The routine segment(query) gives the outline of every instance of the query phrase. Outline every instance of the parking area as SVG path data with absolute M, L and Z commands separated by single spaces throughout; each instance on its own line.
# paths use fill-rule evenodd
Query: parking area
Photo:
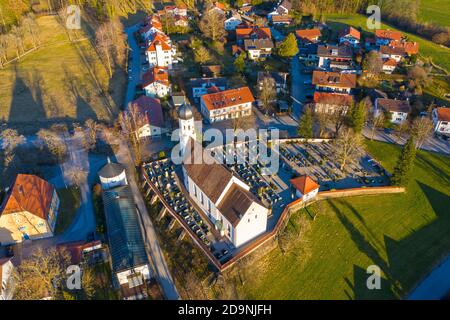
M 280 154 L 282 158 L 289 166 L 293 170 L 292 174 L 306 174 L 310 176 L 320 184 L 320 191 L 325 191 L 333 189 L 341 189 L 363 187 L 385 186 L 389 184 L 389 180 L 387 173 L 383 167 L 373 159 L 361 148 L 358 152 L 357 156 L 342 169 L 336 156 L 337 152 L 337 146 L 330 142 L 323 142 L 321 143 L 310 143 L 306 144 L 300 143 L 287 143 L 280 146 Z

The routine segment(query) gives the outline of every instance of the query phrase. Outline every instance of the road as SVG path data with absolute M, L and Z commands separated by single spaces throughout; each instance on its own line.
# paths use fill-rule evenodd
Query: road
M 156 277 L 163 290 L 165 298 L 171 300 L 176 300 L 180 299 L 179 295 L 174 282 L 172 278 L 166 260 L 159 244 L 155 229 L 148 213 L 143 197 L 136 181 L 134 163 L 129 148 L 122 139 L 117 139 L 119 146 L 118 150 L 115 155 L 118 162 L 126 166 L 128 182 L 132 190 L 134 197 L 140 216 L 140 220 L 142 224 L 145 246 L 146 244 L 147 253 L 151 259 L 156 273 Z
M 311 74 L 304 74 L 301 72 L 302 64 L 299 59 L 299 54 L 291 59 L 291 97 L 293 102 L 292 109 L 292 115 L 297 121 L 303 112 L 303 107 L 305 100 L 305 96 L 314 92 L 312 86 L 303 84 L 305 80 L 311 80 L 312 76 Z
M 131 78 L 128 79 L 128 84 L 124 104 L 124 108 L 128 107 L 128 103 L 134 100 L 136 90 L 136 86 L 140 83 L 140 71 L 141 66 L 140 57 L 140 50 L 138 44 L 135 39 L 133 33 L 140 29 L 140 24 L 137 24 L 125 29 L 125 31 L 128 37 L 128 42 L 130 51 L 130 55 L 132 59 L 129 62 L 128 68 L 132 71 L 128 73 L 131 74 Z
M 436 137 L 432 136 L 427 139 L 420 148 L 420 149 L 433 152 L 450 155 L 450 145 L 449 141 L 445 141 Z M 406 143 L 406 139 L 404 137 L 400 138 L 394 133 L 388 134 L 381 130 L 376 130 L 373 139 L 379 141 L 396 144 L 402 145 Z M 371 139 L 371 128 L 365 127 L 363 130 L 363 135 L 367 138 Z

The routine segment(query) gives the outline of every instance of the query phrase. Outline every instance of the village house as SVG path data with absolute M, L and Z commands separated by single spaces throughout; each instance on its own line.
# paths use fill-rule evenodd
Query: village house
M 66 251 L 69 255 L 71 260 L 71 264 L 75 265 L 79 265 L 83 264 L 91 266 L 99 262 L 104 260 L 104 252 L 102 243 L 100 240 L 96 240 L 89 242 L 82 240 L 80 241 L 68 242 L 62 243 L 57 245 L 57 250 L 62 251 Z
M 375 31 L 375 44 L 378 46 L 386 46 L 396 42 L 400 42 L 402 38 L 402 35 L 400 31 L 386 30 L 379 29 Z
M 257 81 L 259 90 L 263 89 L 262 88 L 263 80 L 268 77 L 274 80 L 276 87 L 276 92 L 279 93 L 286 93 L 288 88 L 287 83 L 287 79 L 288 73 L 278 72 L 268 72 L 260 71 L 258 72 Z
M 394 47 L 398 47 L 403 48 L 404 51 L 406 55 L 411 56 L 419 53 L 419 43 L 415 42 L 406 41 L 402 41 L 402 42 L 393 44 Z
M 149 70 L 143 75 L 143 81 L 142 86 L 147 96 L 152 97 L 157 97 L 161 98 L 166 96 L 171 92 L 171 87 L 169 82 L 168 67 L 154 67 Z
M 299 48 L 299 54 L 301 59 L 304 62 L 305 66 L 312 66 L 316 67 L 318 64 L 319 59 L 317 55 L 318 47 L 318 45 L 314 43 L 310 43 L 308 44 L 303 46 Z
M 238 25 L 240 25 L 242 22 L 241 14 L 234 12 L 224 21 L 224 26 L 225 30 L 230 31 L 234 31 Z
M 322 113 L 333 114 L 335 113 L 346 114 L 349 108 L 354 102 L 353 96 L 346 94 L 333 93 L 325 92 L 321 92 L 315 91 L 313 98 L 313 111 L 316 113 Z
M 406 53 L 404 47 L 382 46 L 380 48 L 380 52 L 382 56 L 383 59 L 392 59 L 396 61 L 397 62 L 399 62 L 405 57 Z
M 135 100 L 130 103 L 135 108 L 135 112 L 139 115 L 139 123 L 137 124 L 136 133 L 137 138 L 146 138 L 159 137 L 166 131 L 165 128 L 161 103 L 159 99 L 153 98 L 146 96 L 141 96 Z
M 6 195 L 0 208 L 0 245 L 6 245 L 19 243 L 25 240 L 32 240 L 45 238 L 53 236 L 59 211 L 60 201 L 54 186 L 37 176 L 26 174 L 18 174 Z
M 383 64 L 382 71 L 387 74 L 390 74 L 395 71 L 396 68 L 398 63 L 397 62 L 395 59 L 385 59 L 384 61 L 383 59 Z
M 196 203 L 215 226 L 235 247 L 239 247 L 262 234 L 267 230 L 267 218 L 269 210 L 261 204 L 259 200 L 251 193 L 248 185 L 230 171 L 225 165 L 221 164 L 207 152 L 203 152 L 201 144 L 196 141 L 193 112 L 190 106 L 186 105 L 179 108 L 181 150 L 183 151 L 183 182 L 192 200 Z
M 292 4 L 287 0 L 282 0 L 284 1 L 280 1 L 278 5 L 275 9 L 275 10 L 269 13 L 267 17 L 272 18 L 273 16 L 282 15 L 287 15 L 289 14 L 289 10 L 291 10 L 292 6 Z
M 343 45 L 344 44 L 348 44 L 352 46 L 353 47 L 358 47 L 360 43 L 361 36 L 360 31 L 350 26 L 340 32 L 339 37 L 339 44 Z
M 434 130 L 436 134 L 445 135 L 450 136 L 450 108 L 441 107 L 437 107 L 432 110 L 432 119 L 434 126 Z
M 321 30 L 319 29 L 299 29 L 295 31 L 297 38 L 301 43 L 301 44 L 316 43 L 318 42 L 320 37 L 321 37 Z
M 234 89 L 203 95 L 201 98 L 201 113 L 210 123 L 239 117 L 250 116 L 252 112 L 252 105 L 255 100 L 252 93 L 248 87 L 242 87 L 240 88 Z
M 149 45 L 147 51 L 147 56 L 150 67 L 165 67 L 172 68 L 173 58 L 176 53 L 175 49 L 171 46 L 170 38 L 163 34 L 155 33 L 150 36 Z
M 405 100 L 388 99 L 380 98 L 376 98 L 374 106 L 374 113 L 375 117 L 379 116 L 382 113 L 386 113 L 390 114 L 390 122 L 394 124 L 400 124 L 406 120 L 408 116 L 411 111 L 411 107 L 409 101 Z
M 187 17 L 188 13 L 187 11 L 187 7 L 182 3 L 178 3 L 177 5 L 169 5 L 164 7 L 164 14 L 169 14 L 175 16 L 180 16 Z
M 218 13 L 219 14 L 225 15 L 227 11 L 227 10 L 225 5 L 219 2 L 214 2 L 214 3 L 210 9 L 209 10 L 209 11 L 213 11 Z
M 139 28 L 139 33 L 141 37 L 145 42 L 149 41 L 152 35 L 156 33 L 159 33 L 164 34 L 161 22 L 159 16 L 154 15 L 148 16 L 145 21 L 143 27 Z
M 310 200 L 314 199 L 317 195 L 320 187 L 312 178 L 307 175 L 302 175 L 302 176 L 295 178 L 291 179 L 290 182 L 295 191 L 295 195 L 304 202 L 310 201 Z
M 354 74 L 333 72 L 327 72 L 315 70 L 312 77 L 312 83 L 318 91 L 332 92 L 339 93 L 343 93 L 350 94 L 352 89 L 356 87 L 356 75 Z
M 287 15 L 273 15 L 271 16 L 272 24 L 275 26 L 287 26 L 291 24 L 293 20 L 292 17 L 291 17 Z
M 244 42 L 244 48 L 245 50 L 248 54 L 248 58 L 251 60 L 255 60 L 268 58 L 271 54 L 272 50 L 274 46 L 272 41 L 269 39 L 245 39 Z
M 125 167 L 119 163 L 115 163 L 111 162 L 108 156 L 108 163 L 104 166 L 102 168 L 98 173 L 101 185 L 103 190 L 108 190 L 118 186 L 122 186 L 128 184 Z
M 114 287 L 120 289 L 122 295 L 124 299 L 142 299 L 147 297 L 146 288 L 146 283 L 151 279 L 150 265 L 148 261 L 147 255 L 139 223 L 138 214 L 131 189 L 126 183 L 126 178 L 121 184 L 112 188 L 106 188 L 102 186 L 103 190 L 102 195 L 104 205 L 110 256 L 111 254 L 111 268 L 113 276 Z M 117 174 L 116 179 L 119 180 L 123 173 L 121 166 L 116 167 L 115 164 L 109 163 L 98 173 L 103 175 L 106 170 L 109 176 Z
M 343 45 L 338 46 L 334 45 L 318 45 L 317 55 L 319 59 L 318 67 L 321 68 L 345 69 L 349 69 L 352 67 L 352 63 L 353 53 L 351 47 Z
M 13 296 L 13 278 L 12 273 L 14 268 L 10 258 L 4 257 L 5 258 L 0 258 L 0 300 L 12 300 Z
M 253 7 L 251 4 L 244 4 L 243 6 L 239 8 L 239 12 L 242 14 L 247 15 L 251 15 L 253 11 L 254 8 Z
M 227 87 L 227 79 L 222 77 L 218 77 L 220 78 L 192 78 L 190 81 L 190 85 L 192 89 L 192 95 L 194 99 L 195 99 L 199 98 L 205 94 L 207 94 L 209 89 L 213 87 L 217 88 L 221 91 L 225 90 Z
M 243 26 L 238 26 L 236 29 L 236 41 L 238 45 L 242 45 L 243 44 L 245 39 L 271 39 L 271 33 L 270 28 L 266 27 L 250 26 L 245 25 Z

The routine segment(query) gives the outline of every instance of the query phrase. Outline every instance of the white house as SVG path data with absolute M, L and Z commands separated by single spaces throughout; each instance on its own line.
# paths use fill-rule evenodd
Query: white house
M 408 115 L 411 111 L 411 107 L 408 100 L 403 100 L 389 99 L 381 98 L 377 98 L 375 101 L 374 110 L 374 114 L 376 117 L 380 114 L 385 112 L 390 113 L 391 117 L 390 121 L 395 124 L 400 124 L 407 119 Z
M 203 95 L 201 98 L 201 112 L 205 119 L 209 121 L 210 123 L 240 117 L 249 116 L 252 112 L 252 105 L 255 100 L 249 88 L 247 87 L 242 87 L 240 88 L 234 89 Z
M 268 39 L 245 39 L 244 42 L 244 48 L 247 52 L 248 54 L 248 58 L 251 60 L 263 59 L 269 57 L 271 54 L 272 50 L 274 46 L 272 40 Z
M 321 71 L 315 70 L 312 77 L 312 83 L 318 91 L 329 92 L 341 93 L 350 94 L 352 89 L 356 88 L 356 75 L 348 73 L 328 72 Z
M 115 187 L 119 186 L 128 185 L 125 168 L 122 164 L 109 162 L 111 161 L 108 157 L 108 162 L 98 173 L 100 179 L 101 185 L 103 190 L 108 190 Z
M 292 7 L 292 4 L 287 0 L 283 0 L 277 7 L 274 11 L 270 12 L 268 15 L 269 19 L 271 16 L 278 15 L 288 15 L 289 11 Z
M 137 113 L 139 119 L 139 123 L 135 124 L 139 127 L 136 129 L 136 135 L 138 139 L 145 138 L 160 137 L 162 133 L 167 131 L 165 128 L 161 103 L 159 99 L 154 98 L 146 96 L 140 96 L 140 97 L 130 103 L 130 104 L 134 109 L 133 111 Z
M 392 59 L 396 61 L 396 62 L 400 62 L 406 55 L 405 49 L 403 47 L 395 46 L 397 47 L 387 46 L 381 46 L 380 51 L 381 54 L 383 59 Z
M 360 33 L 358 30 L 350 26 L 349 26 L 342 31 L 339 36 L 339 44 L 349 44 L 353 47 L 355 47 L 359 46 L 360 42 L 360 37 L 361 39 Z
M 165 67 L 172 68 L 173 58 L 175 56 L 176 52 L 175 48 L 172 47 L 170 40 L 166 35 L 159 33 L 155 33 L 151 35 L 148 48 L 146 53 L 150 67 Z
M 438 107 L 432 110 L 432 120 L 434 124 L 434 130 L 437 134 L 450 135 L 450 108 Z
M 301 176 L 290 180 L 292 186 L 295 190 L 295 195 L 304 202 L 314 199 L 317 195 L 320 187 L 314 180 L 307 175 L 303 175 Z
M 143 75 L 143 81 L 142 86 L 147 96 L 151 97 L 155 97 L 162 98 L 168 95 L 171 91 L 171 87 L 169 81 L 168 67 L 154 67 L 149 70 Z
M 242 23 L 242 19 L 240 15 L 241 14 L 235 13 L 233 15 L 228 18 L 224 21 L 224 26 L 225 30 L 230 31 L 231 31 L 235 30 L 238 25 Z
M 227 86 L 227 82 L 226 78 L 220 77 L 216 78 L 193 78 L 190 80 L 190 84 L 192 89 L 192 94 L 194 98 L 200 98 L 202 95 L 207 94 L 209 89 L 213 87 L 216 87 L 221 91 L 225 90 Z
M 12 284 L 13 276 L 12 278 L 13 265 L 10 258 L 0 258 L 0 300 L 11 300 L 13 296 L 12 285 Z
M 184 105 L 179 110 L 180 143 L 183 154 L 183 182 L 191 198 L 200 208 L 221 233 L 229 239 L 234 246 L 238 247 L 266 232 L 268 211 L 250 191 L 250 187 L 236 176 L 225 166 L 212 157 L 208 151 L 204 151 L 200 143 L 195 140 L 195 133 L 193 112 L 189 105 Z
M 398 64 L 396 60 L 392 59 L 386 59 L 388 60 L 384 60 L 383 63 L 382 71 L 385 73 L 390 74 L 396 69 L 397 65 Z

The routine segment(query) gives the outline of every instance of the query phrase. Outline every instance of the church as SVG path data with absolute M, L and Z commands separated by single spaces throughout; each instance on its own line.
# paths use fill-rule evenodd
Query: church
M 229 239 L 234 246 L 238 247 L 257 237 L 265 232 L 267 228 L 267 219 L 269 210 L 261 204 L 254 194 L 250 191 L 250 187 L 224 165 L 219 163 L 209 152 L 204 152 L 202 146 L 196 139 L 195 126 L 193 110 L 187 103 L 180 107 L 178 112 L 179 120 L 180 144 L 183 160 L 183 182 L 193 201 L 202 209 L 205 214 L 222 234 Z

